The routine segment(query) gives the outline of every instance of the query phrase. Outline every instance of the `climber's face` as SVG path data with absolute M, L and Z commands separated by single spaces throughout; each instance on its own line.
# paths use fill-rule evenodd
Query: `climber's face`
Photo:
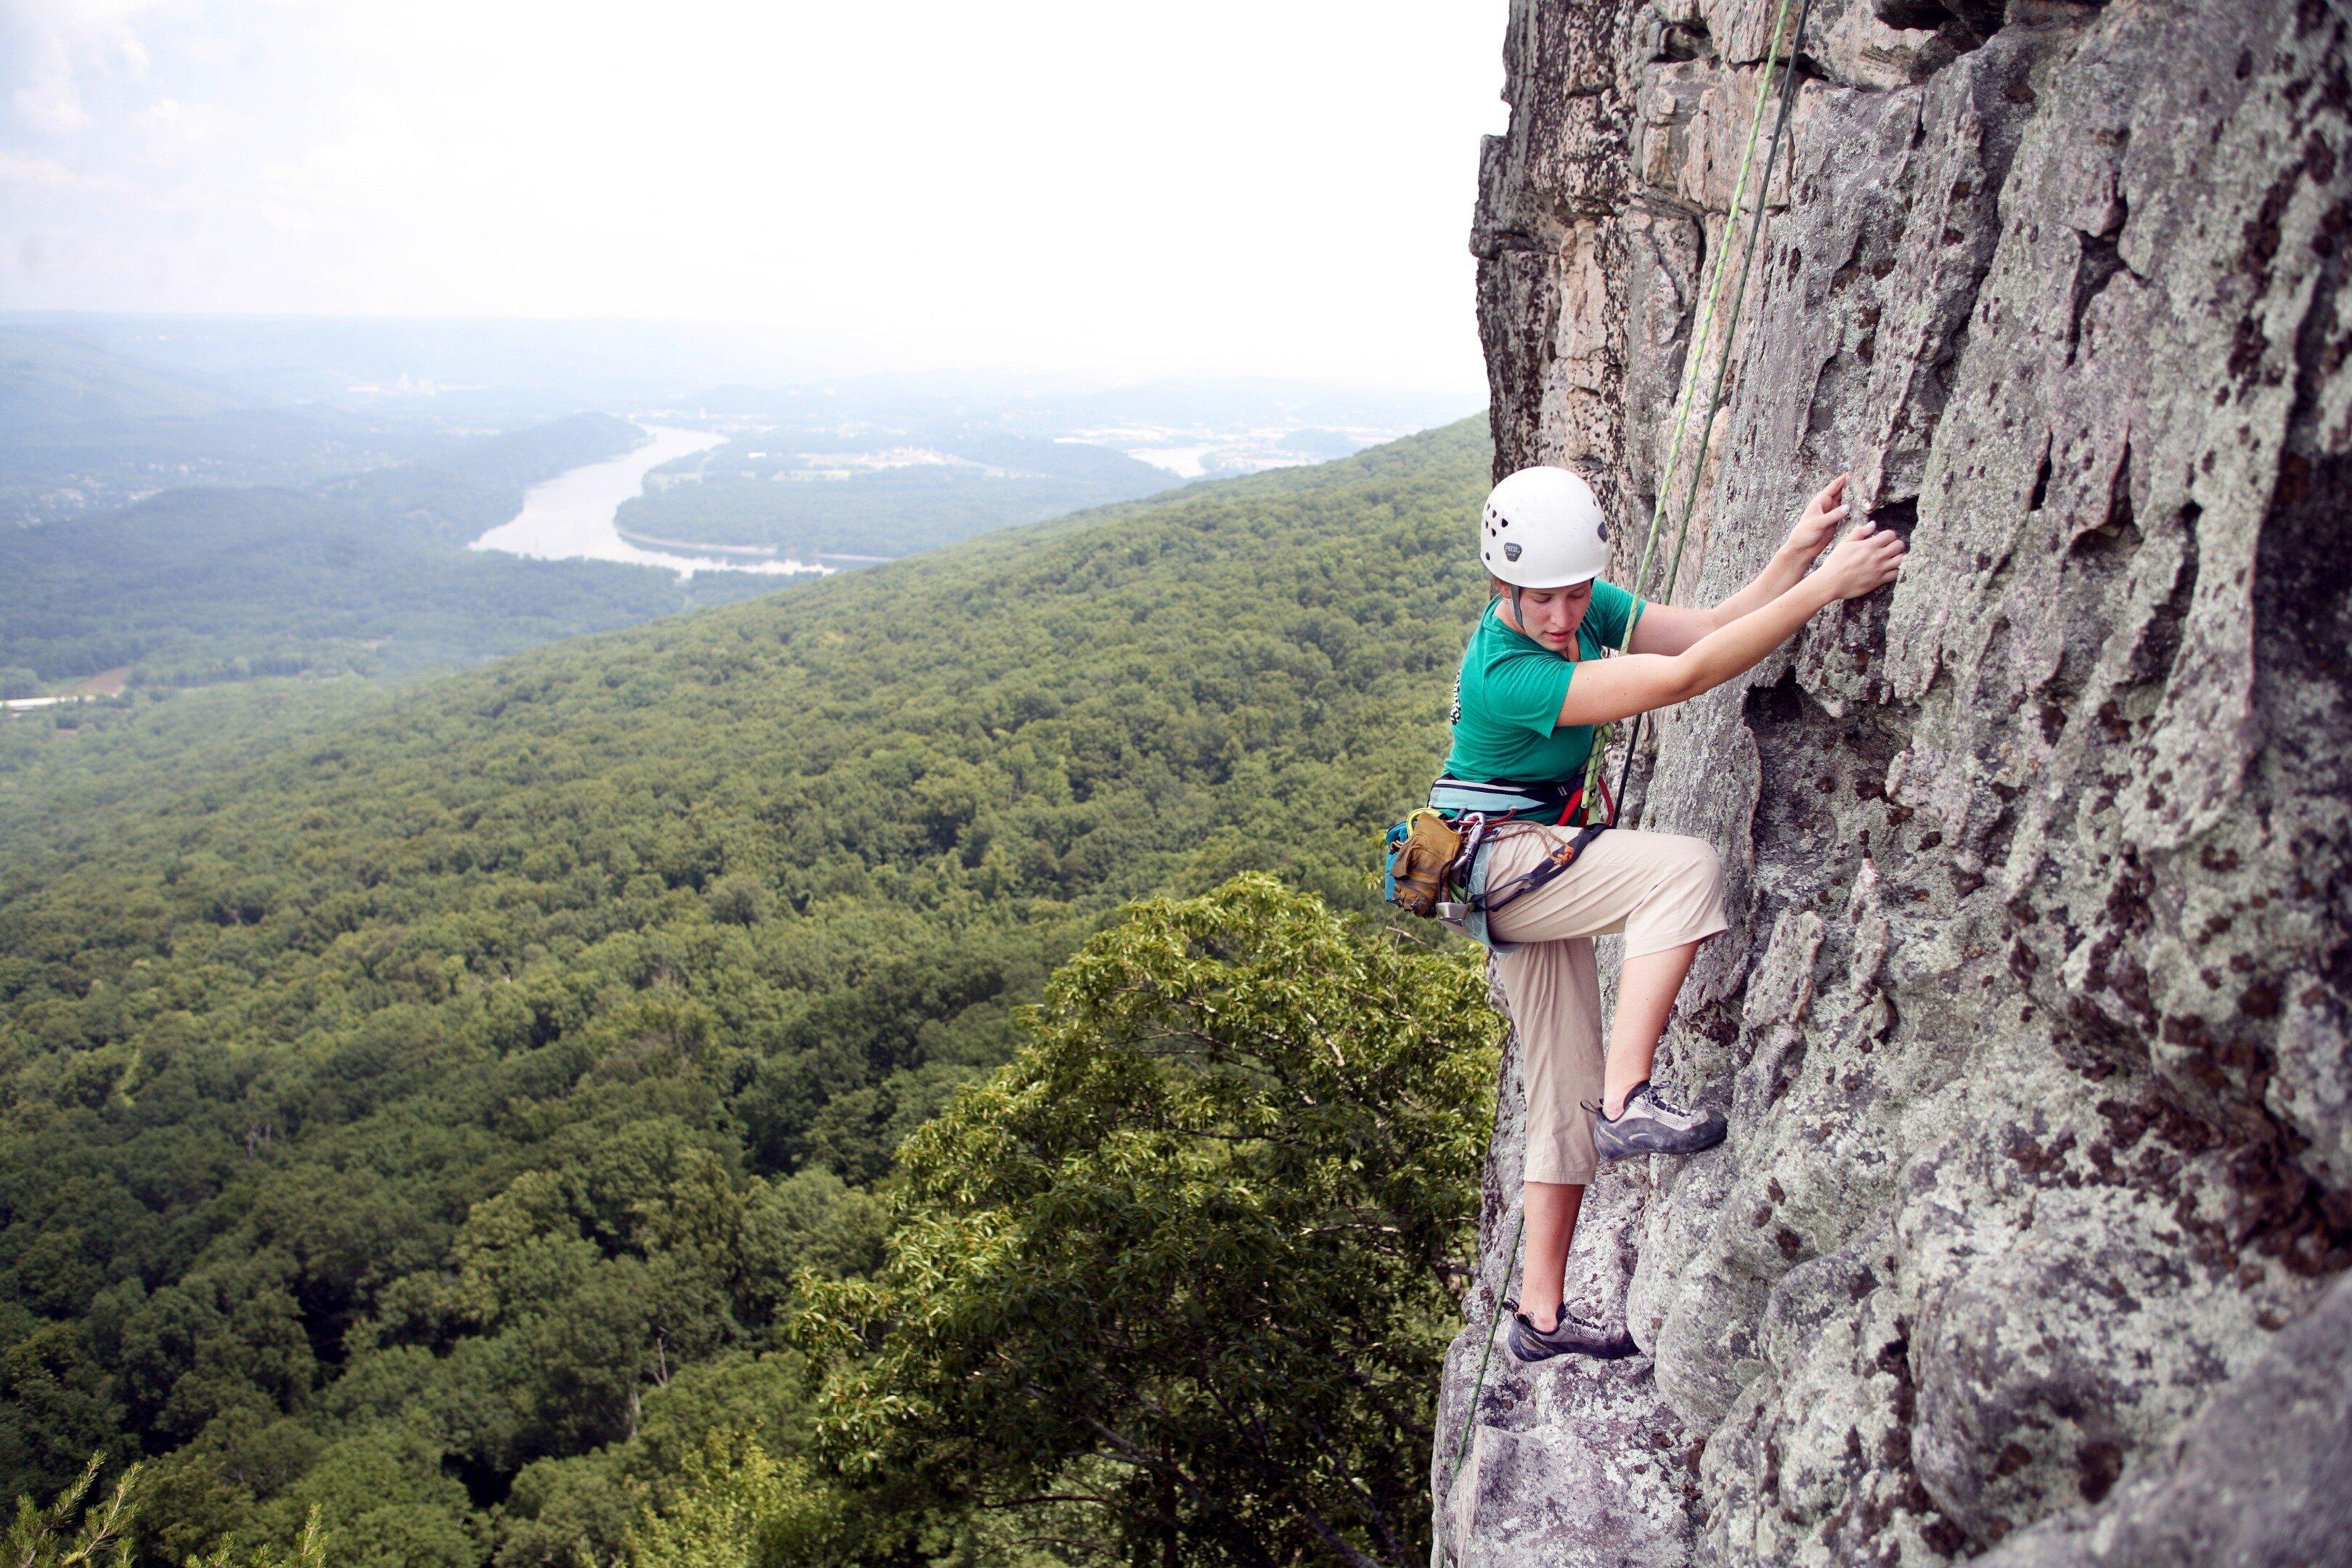
M 1557 589 L 1522 589 L 1516 594 L 1507 585 L 1496 584 L 1501 595 L 1501 615 L 1515 629 L 1554 651 L 1573 654 L 1576 631 L 1591 604 L 1593 584 L 1589 581 L 1570 587 Z

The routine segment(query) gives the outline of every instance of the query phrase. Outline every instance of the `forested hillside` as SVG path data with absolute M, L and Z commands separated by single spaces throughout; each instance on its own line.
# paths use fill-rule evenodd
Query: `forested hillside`
M 210 778 L 240 773 L 256 760 L 307 736 L 338 728 L 393 698 L 395 687 L 350 675 L 336 679 L 278 679 L 179 689 L 154 689 L 113 701 L 21 713 L 0 724 L 0 863 L 22 863 L 24 858 L 108 826 L 128 810 L 162 803 Z
M 896 1144 L 1013 1049 L 1013 1010 L 1127 899 L 1202 890 L 1262 867 L 1344 909 L 1370 910 L 1373 841 L 1437 758 L 1446 678 L 1481 587 L 1463 543 L 1487 478 L 1487 439 L 1468 421 L 1342 460 L 1112 507 L 749 603 L 556 646 L 442 680 L 163 802 L 97 811 L 73 840 L 0 874 L 0 1490 L 50 1492 L 93 1450 L 152 1457 L 142 1551 L 170 1562 L 231 1531 L 289 1538 L 316 1504 L 351 1564 L 611 1562 L 649 1488 L 717 1434 L 798 1453 L 809 1435 L 800 1356 L 781 1326 L 794 1272 L 854 1281 L 877 1270 Z M 1382 1177 L 1380 1142 L 1334 1110 L 1324 1201 L 1351 1202 L 1349 1182 L 1461 1184 L 1475 1135 L 1436 1107 L 1427 1160 Z M 1269 904 L 1293 934 L 1278 952 L 1223 952 L 1236 994 L 1259 994 L 1299 963 L 1339 963 L 1317 915 Z M 1406 967 L 1365 981 L 1363 1071 L 1424 1084 L 1430 1061 L 1381 1068 L 1382 997 L 1451 986 Z M 916 1289 L 909 1242 L 874 1297 L 833 1301 L 843 1322 Z M 936 1226 L 970 1121 L 935 1144 L 925 1189 Z M 1188 969 L 1104 952 L 1091 973 L 1129 962 L 1181 1011 Z M 1434 1351 L 1433 1318 L 1395 1328 L 1391 1372 Z M 1235 1542 L 1263 1521 L 1181 1523 Z M 991 1203 L 1036 1187 L 1003 1172 Z M 1051 1084 L 1052 1048 L 1023 1070 Z

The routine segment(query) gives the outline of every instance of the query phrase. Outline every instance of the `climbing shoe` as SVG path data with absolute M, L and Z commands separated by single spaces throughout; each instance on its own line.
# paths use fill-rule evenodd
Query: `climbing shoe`
M 1522 1363 L 1531 1363 L 1562 1354 L 1580 1354 L 1600 1359 L 1618 1359 L 1633 1354 L 1637 1348 L 1628 1332 L 1622 1328 L 1612 1330 L 1580 1316 L 1562 1306 L 1555 1327 L 1549 1331 L 1538 1330 L 1526 1311 L 1514 1310 L 1507 1334 L 1507 1345 L 1513 1358 Z
M 1658 1096 L 1647 1079 L 1629 1092 L 1622 1116 L 1612 1119 L 1596 1110 L 1593 1134 L 1597 1150 L 1603 1158 L 1619 1159 L 1649 1154 L 1689 1154 L 1720 1144 L 1726 1135 L 1726 1121 L 1720 1111 L 1695 1110 L 1675 1106 Z

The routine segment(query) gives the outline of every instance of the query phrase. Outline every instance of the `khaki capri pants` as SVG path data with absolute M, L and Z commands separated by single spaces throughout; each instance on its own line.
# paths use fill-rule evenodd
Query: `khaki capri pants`
M 1711 846 L 1695 837 L 1613 828 L 1598 835 L 1564 874 L 1506 904 L 1488 919 L 1489 934 L 1512 947 L 1495 957 L 1509 1016 L 1520 1040 L 1527 1101 L 1525 1181 L 1582 1185 L 1593 1179 L 1598 1164 L 1590 1110 L 1602 1098 L 1604 1053 L 1593 937 L 1622 931 L 1628 960 L 1692 942 L 1727 930 L 1720 858 Z M 1485 885 L 1498 888 L 1533 866 L 1573 830 L 1537 824 L 1509 824 L 1498 831 Z

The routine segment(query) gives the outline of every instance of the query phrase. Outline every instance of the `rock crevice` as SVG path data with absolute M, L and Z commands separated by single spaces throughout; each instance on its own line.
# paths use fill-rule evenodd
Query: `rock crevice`
M 2328 1283 L 2352 1260 L 2352 541 L 2345 526 L 2352 461 L 2352 102 L 2343 23 L 2324 2 L 1815 0 L 1798 53 L 1790 148 L 1761 187 L 1766 227 L 1733 343 L 1694 343 L 1707 258 L 1728 243 L 1732 176 L 1767 63 L 1775 0 L 1517 1 L 1505 50 L 1512 129 L 1486 145 L 1474 236 L 1499 474 L 1534 461 L 1577 466 L 1612 509 L 1629 577 L 1659 485 L 1688 355 L 1730 353 L 1730 395 L 1679 461 L 1705 465 L 1676 598 L 1714 600 L 1759 569 L 1813 488 L 1850 468 L 1859 510 L 1909 534 L 1914 553 L 1892 595 L 1826 612 L 1788 651 L 1656 725 L 1630 808 L 1643 826 L 1706 837 L 1727 854 L 1735 928 L 1705 950 L 1661 1062 L 1674 1089 L 1726 1107 L 1733 1135 L 1709 1156 L 1608 1173 L 1590 1196 L 1570 1285 L 1587 1310 L 1624 1314 L 1647 1355 L 1618 1367 L 1496 1365 L 1469 1406 L 1517 1215 L 1517 1062 L 1507 1060 L 1478 1286 L 1447 1369 L 1435 1479 L 1438 1563 L 2192 1563 L 2196 1499 L 2304 1500 L 2297 1521 L 2226 1521 L 2232 1562 L 2294 1563 L 2315 1509 L 2352 1540 L 2341 1357 L 2284 1354 L 2342 1307 Z M 2288 1463 L 2299 1432 L 2336 1458 Z

